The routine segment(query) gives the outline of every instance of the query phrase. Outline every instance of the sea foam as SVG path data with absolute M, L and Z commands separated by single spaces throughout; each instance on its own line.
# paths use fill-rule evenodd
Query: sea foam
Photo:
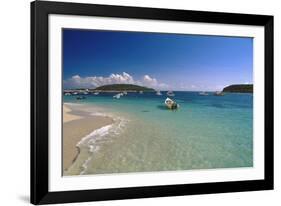
M 80 148 L 87 148 L 89 153 L 89 157 L 85 160 L 81 167 L 82 171 L 80 173 L 81 175 L 86 173 L 89 164 L 95 152 L 96 152 L 101 148 L 102 144 L 107 143 L 113 140 L 113 138 L 120 134 L 125 127 L 125 126 L 128 121 L 129 120 L 119 117 L 115 117 L 115 116 L 104 113 L 98 112 L 93 112 L 95 113 L 91 113 L 91 115 L 96 116 L 111 117 L 114 121 L 114 123 L 107 125 L 95 130 L 81 139 L 82 140 L 76 144 Z

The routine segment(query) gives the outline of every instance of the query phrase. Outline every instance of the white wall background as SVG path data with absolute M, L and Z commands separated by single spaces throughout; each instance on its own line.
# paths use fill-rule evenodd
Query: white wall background
M 29 0 L 17 0 L 9 1 L 1 1 L 0 12 L 0 86 L 1 90 L 0 101 L 0 201 L 0 205 L 25 205 L 29 204 L 29 141 L 29 124 L 30 116 L 29 118 L 30 62 L 30 15 Z M 192 0 L 188 1 L 180 0 L 106 0 L 76 0 L 80 2 L 88 2 L 102 4 L 108 4 L 149 7 L 172 8 L 177 9 L 200 10 L 242 13 L 263 14 L 269 14 L 275 16 L 275 98 L 275 191 L 268 191 L 250 192 L 177 197 L 157 198 L 130 200 L 113 201 L 93 203 L 78 203 L 69 205 L 104 205 L 108 206 L 121 205 L 129 206 L 134 205 L 212 205 L 218 206 L 223 205 L 233 206 L 250 204 L 256 206 L 269 204 L 276 205 L 281 201 L 281 166 L 280 162 L 281 156 L 281 127 L 279 126 L 281 121 L 281 91 L 281 75 L 280 68 L 281 64 L 280 59 L 281 49 L 280 45 L 281 37 L 281 7 L 278 0 L 257 0 L 253 1 L 239 0 Z

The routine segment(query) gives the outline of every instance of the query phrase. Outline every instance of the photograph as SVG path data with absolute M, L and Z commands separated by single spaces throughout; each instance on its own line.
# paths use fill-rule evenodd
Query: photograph
M 253 37 L 247 37 L 187 34 L 168 33 L 79 29 L 62 28 L 62 157 L 62 176 L 68 176 L 148 172 L 165 172 L 172 171 L 221 169 L 232 168 L 253 167 Z
M 222 9 L 193 10 L 189 7 L 162 7 L 111 5 L 69 2 L 33 1 L 30 7 L 30 129 L 30 202 L 34 204 L 50 204 L 178 196 L 207 194 L 269 190 L 274 190 L 274 47 L 274 15 L 260 12 L 233 12 Z

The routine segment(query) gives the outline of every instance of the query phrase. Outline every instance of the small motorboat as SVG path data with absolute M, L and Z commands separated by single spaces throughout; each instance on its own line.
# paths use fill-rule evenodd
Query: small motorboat
M 156 95 L 161 96 L 162 94 L 159 90 L 158 92 L 157 90 Z
M 165 103 L 165 104 L 168 108 L 173 110 L 174 109 L 178 109 L 179 108 L 179 104 L 176 103 L 176 102 L 169 98 L 166 98 Z
M 121 93 L 119 93 L 115 95 L 114 94 L 113 98 L 118 99 L 120 99 L 121 95 Z
M 98 95 L 100 93 L 98 92 L 94 92 L 94 95 Z
M 68 92 L 63 95 L 68 96 L 72 95 L 70 94 L 72 93 L 68 93 Z
M 124 93 L 122 94 L 127 95 L 127 92 L 125 91 L 122 92 Z
M 206 92 L 200 92 L 199 95 L 202 96 L 207 96 L 210 95 Z
M 139 91 L 139 94 L 143 94 L 143 91 Z
M 176 95 L 172 92 L 174 91 L 168 91 L 167 94 L 167 96 L 174 96 Z
M 78 92 L 73 92 L 73 95 L 78 95 Z
M 221 91 L 216 91 L 214 94 L 214 96 L 224 96 L 225 94 Z

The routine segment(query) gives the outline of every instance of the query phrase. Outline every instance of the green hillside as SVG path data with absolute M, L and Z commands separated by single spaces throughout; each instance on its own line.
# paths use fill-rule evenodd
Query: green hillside
M 253 93 L 253 84 L 238 84 L 236 85 L 232 85 L 228 86 L 223 89 L 223 92 L 229 92 L 244 93 Z

